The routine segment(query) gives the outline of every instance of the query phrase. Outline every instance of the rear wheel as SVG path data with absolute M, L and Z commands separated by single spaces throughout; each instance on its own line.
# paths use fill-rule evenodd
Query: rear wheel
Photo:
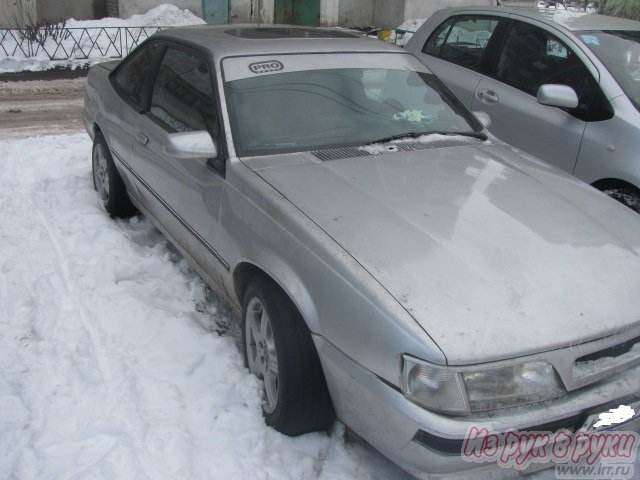
M 97 132 L 94 139 L 92 155 L 92 170 L 94 187 L 98 193 L 102 205 L 109 214 L 113 217 L 127 218 L 136 214 L 136 209 L 131 202 L 127 194 L 125 186 L 116 168 L 105 139 L 101 132 Z
M 249 285 L 244 295 L 242 328 L 245 362 L 250 371 L 263 381 L 263 413 L 267 424 L 286 435 L 298 435 L 313 431 L 328 429 L 334 420 L 334 412 L 319 359 L 309 331 L 301 316 L 293 304 L 275 284 L 263 278 L 256 278 Z
M 603 190 L 603 192 L 638 213 L 640 213 L 640 191 L 632 187 L 622 187 L 618 188 L 612 188 Z

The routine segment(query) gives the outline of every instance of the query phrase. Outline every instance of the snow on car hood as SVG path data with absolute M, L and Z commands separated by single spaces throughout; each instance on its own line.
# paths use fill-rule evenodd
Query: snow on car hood
M 394 296 L 442 349 L 450 364 L 476 363 L 544 351 L 578 343 L 621 331 L 640 320 L 640 217 L 574 179 L 505 146 L 464 146 L 343 159 L 321 162 L 311 154 L 295 154 L 247 164 L 330 235 Z

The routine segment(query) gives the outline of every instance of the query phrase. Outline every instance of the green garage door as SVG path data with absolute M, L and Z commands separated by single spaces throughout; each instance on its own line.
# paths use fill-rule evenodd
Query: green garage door
M 320 21 L 320 0 L 275 0 L 275 23 L 301 25 L 318 26 Z
M 221 24 L 228 23 L 229 19 L 229 0 L 202 0 L 203 19 L 209 24 Z

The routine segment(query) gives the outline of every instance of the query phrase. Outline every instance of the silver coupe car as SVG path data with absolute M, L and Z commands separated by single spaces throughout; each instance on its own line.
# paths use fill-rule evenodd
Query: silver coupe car
M 267 423 L 288 436 L 329 428 L 335 417 L 413 475 L 510 476 L 518 471 L 465 458 L 461 448 L 470 429 L 481 424 L 497 432 L 530 430 L 596 431 L 598 415 L 622 404 L 635 412 L 605 428 L 638 430 L 640 419 L 640 217 L 584 183 L 495 139 L 447 88 L 413 56 L 399 47 L 339 31 L 294 27 L 202 26 L 167 30 L 152 37 L 121 62 L 95 65 L 88 75 L 83 119 L 93 142 L 93 181 L 106 211 L 117 218 L 144 212 L 170 240 L 240 319 L 247 367 L 264 382 L 263 412 Z

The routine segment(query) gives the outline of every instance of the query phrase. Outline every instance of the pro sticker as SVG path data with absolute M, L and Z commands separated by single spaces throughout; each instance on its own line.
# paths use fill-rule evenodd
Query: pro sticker
M 270 73 L 280 71 L 284 69 L 283 65 L 280 61 L 274 60 L 268 60 L 270 61 L 256 62 L 249 65 L 249 69 L 254 73 L 259 74 Z

